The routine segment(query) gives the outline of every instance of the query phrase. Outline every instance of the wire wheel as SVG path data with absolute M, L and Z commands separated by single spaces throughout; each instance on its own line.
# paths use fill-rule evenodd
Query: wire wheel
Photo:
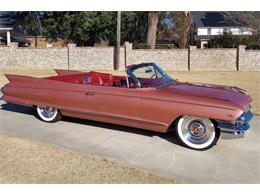
M 37 106 L 37 113 L 41 120 L 42 119 L 43 121 L 50 122 L 54 122 L 58 121 L 61 117 L 59 112 L 58 109 L 50 107 L 43 107 Z
M 178 136 L 182 143 L 187 146 L 194 149 L 203 150 L 211 147 L 215 144 L 218 139 L 218 135 L 216 131 L 215 127 L 211 120 L 207 118 L 196 117 L 192 116 L 183 116 L 183 117 L 179 119 L 177 129 Z

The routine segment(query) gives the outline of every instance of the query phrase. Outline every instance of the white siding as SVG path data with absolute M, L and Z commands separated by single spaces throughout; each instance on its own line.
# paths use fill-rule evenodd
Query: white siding
M 207 28 L 198 28 L 198 33 L 196 34 L 201 35 L 207 35 Z
M 209 27 L 211 30 L 211 34 L 208 34 L 208 28 L 198 28 L 198 33 L 196 34 L 201 35 L 219 35 L 223 34 L 224 30 L 224 28 L 210 27 Z M 243 31 L 241 28 L 237 27 L 238 28 L 230 28 L 228 29 L 230 33 L 231 32 L 234 35 L 250 35 L 253 33 L 249 30 L 251 29 L 243 28 Z
M 211 33 L 211 35 L 219 35 L 223 34 L 223 29 L 221 28 L 212 28 Z
M 223 34 L 223 29 L 221 28 L 198 28 L 198 35 L 216 35 Z M 208 29 L 211 29 L 211 34 L 208 34 Z
M 231 28 L 230 30 L 233 35 L 241 35 L 242 34 L 242 30 L 239 28 Z

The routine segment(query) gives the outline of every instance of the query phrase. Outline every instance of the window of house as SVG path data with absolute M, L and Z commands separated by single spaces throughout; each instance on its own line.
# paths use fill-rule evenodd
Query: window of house
M 208 28 L 207 30 L 207 34 L 210 35 L 211 35 L 211 28 Z
M 241 32 L 239 32 L 242 36 L 243 32 L 243 28 L 240 28 L 239 31 Z
M 230 33 L 230 29 L 228 28 L 223 28 L 223 33 Z

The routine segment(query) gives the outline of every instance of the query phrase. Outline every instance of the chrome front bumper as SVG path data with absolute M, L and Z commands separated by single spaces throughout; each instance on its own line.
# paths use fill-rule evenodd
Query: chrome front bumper
M 253 119 L 253 115 L 252 112 L 248 111 L 249 112 L 244 112 L 240 117 L 233 122 L 221 121 L 217 121 L 218 125 L 217 125 L 218 127 L 221 131 L 222 132 L 236 135 L 245 133 L 246 131 L 250 129 L 249 121 Z

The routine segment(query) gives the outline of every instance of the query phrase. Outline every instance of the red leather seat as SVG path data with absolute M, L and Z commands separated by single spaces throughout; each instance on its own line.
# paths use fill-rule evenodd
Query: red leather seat
M 112 74 L 102 73 L 92 71 L 88 73 L 84 76 L 83 81 L 86 84 L 96 85 L 105 86 L 113 86 L 113 78 Z
M 106 86 L 112 86 L 113 84 L 113 78 L 112 74 L 102 74 L 103 85 Z
M 102 86 L 104 83 L 102 78 L 99 73 L 94 72 L 90 72 L 86 75 L 89 77 L 89 81 L 90 83 L 88 84 L 94 85 L 98 85 Z

